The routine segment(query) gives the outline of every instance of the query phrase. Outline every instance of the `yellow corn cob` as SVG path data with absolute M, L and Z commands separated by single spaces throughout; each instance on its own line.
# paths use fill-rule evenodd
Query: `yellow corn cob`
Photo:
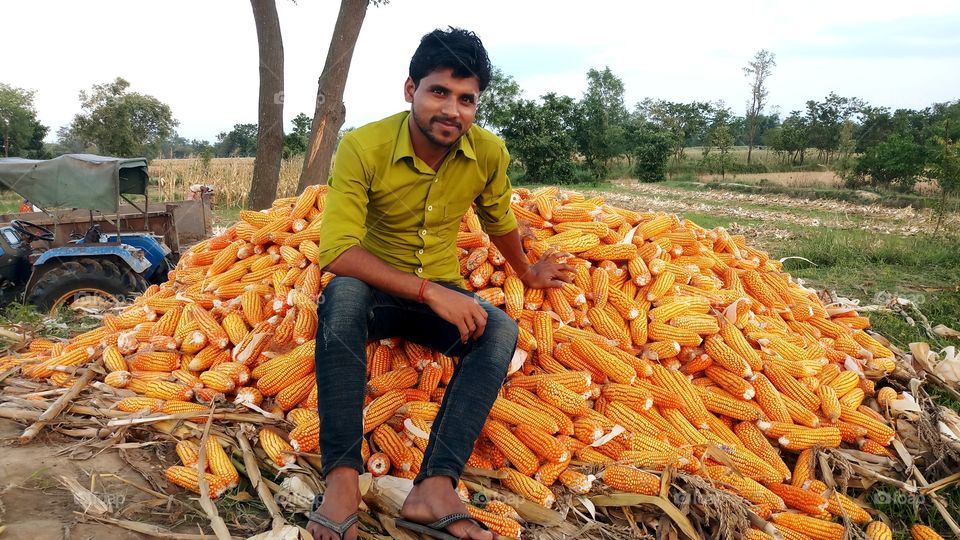
M 293 449 L 282 436 L 271 428 L 264 428 L 260 430 L 258 437 L 260 445 L 268 456 L 277 466 L 282 468 L 294 464 L 296 460 L 295 456 L 291 452 Z
M 831 384 L 819 385 L 817 393 L 821 401 L 821 409 L 826 417 L 832 422 L 836 422 L 839 418 L 840 414 L 840 402 L 838 399 L 836 390 Z
M 204 386 L 213 390 L 220 392 L 229 393 L 234 391 L 236 384 L 229 374 L 223 371 L 215 370 L 209 370 L 201 373 L 198 377 Z
M 200 492 L 198 472 L 195 468 L 182 466 L 171 466 L 165 470 L 165 476 L 168 481 L 190 491 L 196 493 Z M 227 489 L 227 483 L 214 475 L 209 473 L 203 473 L 208 486 L 208 496 L 212 499 L 218 499 Z
M 367 393 L 375 397 L 379 396 L 391 390 L 398 390 L 412 387 L 417 385 L 418 373 L 416 369 L 412 367 L 405 367 L 399 369 L 390 371 L 374 377 L 370 379 L 367 385 Z
M 921 524 L 917 523 L 912 525 L 910 531 L 911 537 L 915 540 L 942 540 L 942 537 L 931 528 Z
M 146 397 L 166 400 L 189 401 L 193 395 L 193 390 L 189 387 L 183 384 L 160 380 L 152 380 L 147 383 L 144 393 Z
M 176 370 L 180 365 L 180 354 L 177 352 L 167 352 L 154 351 L 150 352 L 144 352 L 136 354 L 130 358 L 129 363 L 132 370 L 149 371 L 163 371 L 170 372 Z
M 509 490 L 533 502 L 549 508 L 555 503 L 555 497 L 551 491 L 541 484 L 511 468 L 500 468 L 498 471 L 502 474 L 501 483 Z
M 883 446 L 889 445 L 893 438 L 896 432 L 889 426 L 882 423 L 876 419 L 857 410 L 848 408 L 841 405 L 841 420 L 866 429 L 867 433 L 866 436 Z
M 490 418 L 498 420 L 513 425 L 525 424 L 542 429 L 550 434 L 554 434 L 558 432 L 560 428 L 557 422 L 549 415 L 543 412 L 525 407 L 519 404 L 499 396 L 495 401 L 489 414 Z
M 654 495 L 660 492 L 660 478 L 656 475 L 644 472 L 628 466 L 616 465 L 612 465 L 604 469 L 602 479 L 605 484 L 616 490 L 649 495 Z
M 175 447 L 175 450 L 183 466 L 188 467 L 192 467 L 196 465 L 199 458 L 197 445 L 189 440 L 180 440 Z
M 125 398 L 116 403 L 115 407 L 122 412 L 138 412 L 145 410 L 152 412 L 156 412 L 160 411 L 163 405 L 163 400 L 155 398 L 137 396 Z
M 483 523 L 492 531 L 498 535 L 513 538 L 519 538 L 521 534 L 521 527 L 520 523 L 513 519 L 508 517 L 498 515 L 488 511 L 482 510 L 468 503 L 465 507 L 472 518 Z
M 812 491 L 799 487 L 788 484 L 783 484 L 774 482 L 766 484 L 767 488 L 781 498 L 788 508 L 792 508 L 811 515 L 820 515 L 826 510 L 828 503 L 821 495 Z
M 777 525 L 805 535 L 816 540 L 840 540 L 844 537 L 845 531 L 842 525 L 797 513 L 791 513 L 783 512 L 781 513 L 775 513 L 771 516 L 771 520 Z
M 872 521 L 865 527 L 865 533 L 867 540 L 892 540 L 892 531 L 883 521 Z
M 756 393 L 754 399 L 769 419 L 774 421 L 788 423 L 792 422 L 790 412 L 781 394 L 767 378 L 764 374 L 757 374 L 753 380 L 752 384 Z
M 581 396 L 573 392 L 557 382 L 550 379 L 543 379 L 536 385 L 536 393 L 542 400 L 569 415 L 578 416 L 586 413 L 589 408 L 585 399 Z
M 586 362 L 596 370 L 606 375 L 613 382 L 624 384 L 632 384 L 636 377 L 636 371 L 629 365 L 610 353 L 591 342 L 581 338 L 576 338 L 571 342 L 572 349 L 582 360 Z
M 235 487 L 239 481 L 239 474 L 225 451 L 221 445 L 221 441 L 214 435 L 210 435 L 207 441 L 205 458 L 209 465 L 210 471 L 225 482 L 228 489 Z
M 287 411 L 295 407 L 310 394 L 312 388 L 316 388 L 316 381 L 315 376 L 311 373 L 294 382 L 279 392 L 275 397 L 275 402 L 282 410 Z
M 533 475 L 539 466 L 539 461 L 535 453 L 529 448 L 515 435 L 509 429 L 505 424 L 496 420 L 488 420 L 483 428 L 483 432 L 510 461 L 517 470 L 528 476 Z
M 773 446 L 761 430 L 754 424 L 750 422 L 740 422 L 734 426 L 733 430 L 738 439 L 742 442 L 743 446 L 755 454 L 764 462 L 769 464 L 780 476 L 780 481 L 789 480 L 795 476 L 784 462 L 779 453 Z
M 125 388 L 129 383 L 131 379 L 131 373 L 127 371 L 111 371 L 104 377 L 104 383 L 115 388 Z
M 704 345 L 704 350 L 713 360 L 715 364 L 726 369 L 731 372 L 742 377 L 749 377 L 753 375 L 753 371 L 749 364 L 733 349 L 727 345 L 719 335 L 714 335 L 705 340 Z
M 543 458 L 551 462 L 558 463 L 563 463 L 569 461 L 570 455 L 565 446 L 549 434 L 538 428 L 520 423 L 515 429 L 513 433 L 520 441 L 534 452 Z
M 828 501 L 827 511 L 834 516 L 846 518 L 857 524 L 863 524 L 867 523 L 872 519 L 870 515 L 852 499 L 846 495 L 837 491 L 830 494 L 830 491 L 824 483 L 818 480 L 811 480 L 809 484 L 808 489 L 814 492 L 819 493 Z
M 370 439 L 377 448 L 388 456 L 393 467 L 406 471 L 410 471 L 414 461 L 411 453 L 409 447 L 405 446 L 400 436 L 389 426 L 382 424 L 374 429 Z
M 402 392 L 397 390 L 393 390 L 385 393 L 373 401 L 363 409 L 363 433 L 369 433 L 392 417 L 404 404 L 404 398 Z
M 180 400 L 171 400 L 164 401 L 161 407 L 161 413 L 173 415 L 187 413 L 196 413 L 200 415 L 189 417 L 186 419 L 195 422 L 203 422 L 206 418 L 205 414 L 209 409 L 206 405 Z
M 738 420 L 751 421 L 759 420 L 764 414 L 762 410 L 754 402 L 729 397 L 718 392 L 696 388 L 695 391 L 708 411 L 718 414 L 721 414 Z

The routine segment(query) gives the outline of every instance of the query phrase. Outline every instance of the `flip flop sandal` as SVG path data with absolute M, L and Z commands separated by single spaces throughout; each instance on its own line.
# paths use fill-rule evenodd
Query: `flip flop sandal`
M 317 511 L 322 503 L 322 494 L 317 494 L 314 499 L 311 510 L 307 515 L 308 519 L 336 533 L 341 540 L 352 525 L 358 522 L 358 513 L 353 513 L 341 522 L 336 522 L 321 514 Z
M 483 523 L 474 519 L 468 513 L 454 513 L 439 519 L 429 524 L 422 524 L 399 518 L 395 520 L 396 525 L 440 540 L 461 540 L 461 538 L 450 534 L 445 531 L 448 526 L 458 521 L 467 520 L 472 522 L 484 530 L 488 530 L 488 527 Z

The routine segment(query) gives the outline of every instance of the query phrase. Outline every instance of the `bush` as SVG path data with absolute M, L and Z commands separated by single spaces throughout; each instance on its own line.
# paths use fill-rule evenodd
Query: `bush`
M 637 145 L 634 150 L 635 160 L 634 173 L 641 182 L 655 182 L 665 180 L 668 159 L 672 152 L 672 140 L 669 134 L 665 131 L 652 128 L 645 128 L 636 135 Z
M 875 146 L 868 148 L 855 167 L 854 174 L 846 180 L 847 187 L 860 188 L 865 186 L 894 188 L 904 192 L 912 190 L 919 176 L 923 174 L 927 160 L 925 149 L 910 138 L 899 134 L 893 134 Z

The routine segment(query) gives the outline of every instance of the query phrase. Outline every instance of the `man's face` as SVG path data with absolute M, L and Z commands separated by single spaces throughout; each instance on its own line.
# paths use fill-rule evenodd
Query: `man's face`
M 452 69 L 447 68 L 434 71 L 421 79 L 416 89 L 412 79 L 408 78 L 404 86 L 406 101 L 412 104 L 412 116 L 418 129 L 430 143 L 438 147 L 447 148 L 454 144 L 472 125 L 475 115 L 480 92 L 478 77 L 454 78 Z

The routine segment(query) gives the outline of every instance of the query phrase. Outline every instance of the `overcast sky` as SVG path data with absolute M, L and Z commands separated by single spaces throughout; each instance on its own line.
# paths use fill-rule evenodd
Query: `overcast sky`
M 960 99 L 960 3 L 956 0 L 871 1 L 682 1 L 656 2 L 592 0 L 584 2 L 504 0 L 427 2 L 419 0 L 392 0 L 388 5 L 369 8 L 356 50 L 346 88 L 347 126 L 357 126 L 406 108 L 401 91 L 409 60 L 422 35 L 436 27 L 459 26 L 474 30 L 486 44 L 493 63 L 515 78 L 529 99 L 551 91 L 577 97 L 585 90 L 587 69 L 608 67 L 624 80 L 628 107 L 647 97 L 679 101 L 723 101 L 741 115 L 750 89 L 741 69 L 760 48 L 775 52 L 777 64 L 769 81 L 770 102 L 785 114 L 832 91 L 893 108 L 922 108 L 932 103 Z M 172 107 L 182 137 L 211 140 L 237 123 L 257 122 L 258 69 L 257 44 L 250 3 L 244 0 L 95 1 L 5 0 L 0 10 L 5 57 L 0 63 L 0 82 L 35 90 L 39 120 L 50 128 L 51 137 L 79 111 L 78 91 L 120 76 L 131 82 L 131 90 L 155 96 Z M 312 114 L 317 78 L 322 68 L 340 2 L 330 0 L 277 0 L 285 51 L 285 124 L 300 111 Z

